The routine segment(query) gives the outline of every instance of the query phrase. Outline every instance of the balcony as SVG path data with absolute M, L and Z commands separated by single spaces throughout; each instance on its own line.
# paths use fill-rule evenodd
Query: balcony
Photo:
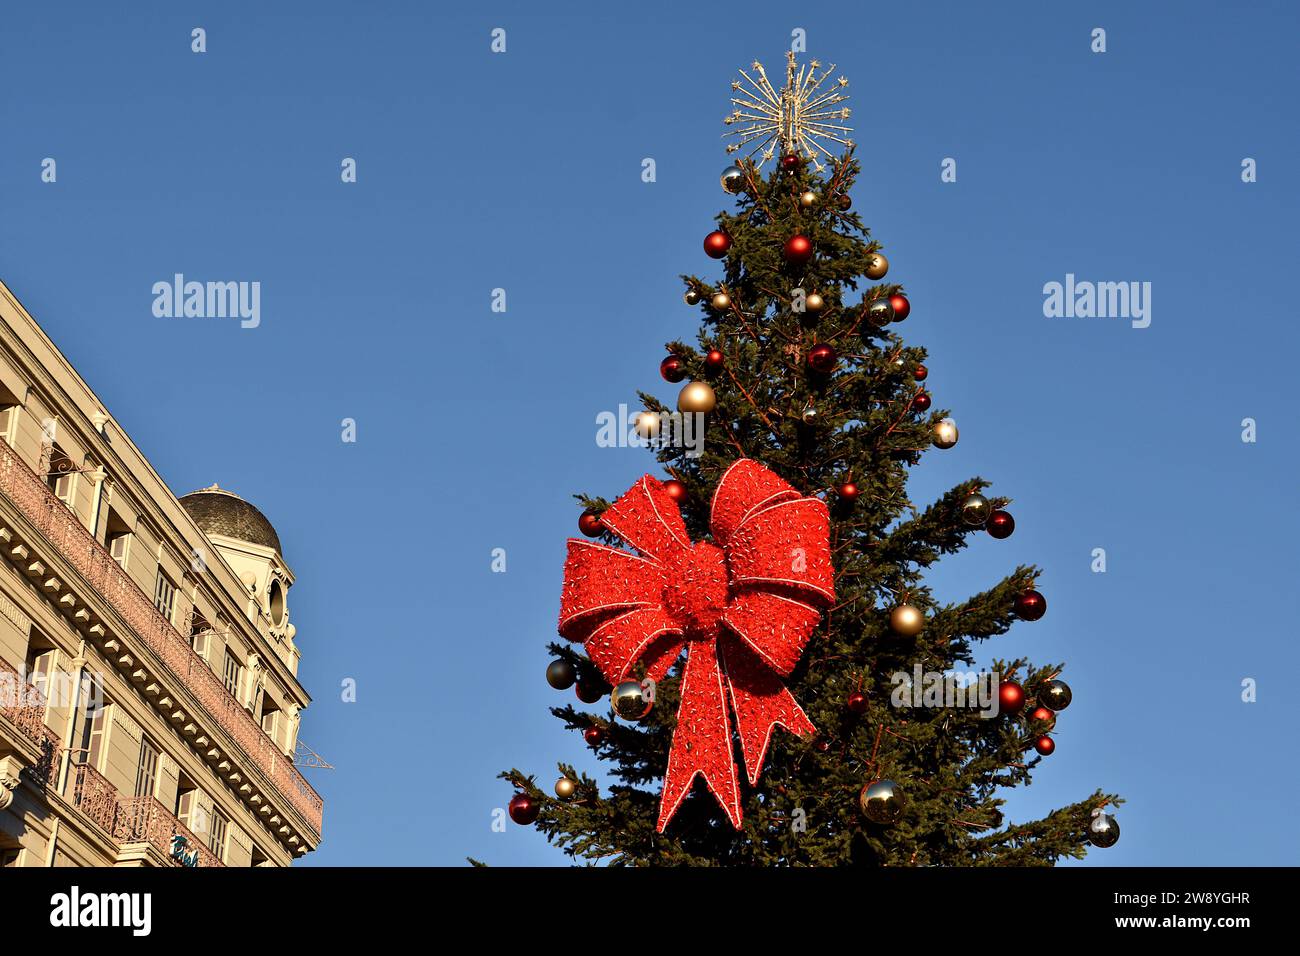
M 128 844 L 148 844 L 175 866 L 206 867 L 223 867 L 223 863 L 199 838 L 152 796 L 121 799 L 115 789 L 97 770 L 85 763 L 71 762 L 69 766 L 66 786 L 67 798 L 115 844 L 120 848 Z
M 259 768 L 281 798 L 299 813 L 318 838 L 321 831 L 323 801 L 295 767 L 192 648 L 189 643 L 154 606 L 143 590 L 129 577 L 107 551 L 6 442 L 0 440 L 0 493 L 4 494 L 49 543 L 118 614 L 138 640 L 149 647 L 175 679 L 193 694 L 205 715 L 227 733 L 252 766 Z
M 201 867 L 220 867 L 224 865 L 208 847 L 158 801 L 152 797 L 136 797 L 118 802 L 117 809 L 117 835 L 119 843 L 147 842 L 178 865 Z
M 0 715 L 7 719 L 36 747 L 39 754 L 38 762 L 31 768 L 32 779 L 43 787 L 50 783 L 57 770 L 58 738 L 45 724 L 46 700 L 40 689 L 29 683 L 6 661 L 0 658 Z

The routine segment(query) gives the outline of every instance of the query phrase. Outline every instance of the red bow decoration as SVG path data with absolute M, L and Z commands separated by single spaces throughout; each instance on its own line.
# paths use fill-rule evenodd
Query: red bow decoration
M 661 681 L 684 649 L 688 649 L 677 721 L 664 780 L 657 830 L 663 831 L 688 793 L 696 775 L 701 775 L 737 830 L 743 819 L 726 702 L 729 693 L 751 786 L 757 783 L 776 724 L 802 736 L 816 730 L 784 684 L 821 616 L 817 607 L 835 600 L 827 508 L 820 499 L 802 497 L 796 489 L 755 461 L 742 458 L 726 471 L 714 492 L 710 525 L 714 543 L 691 543 L 678 507 L 658 480 L 646 475 L 601 515 L 602 524 L 640 554 L 576 539 L 569 539 L 558 632 L 567 639 L 585 643 L 587 654 L 611 684 L 627 679 L 638 659 L 644 663 L 649 679 Z

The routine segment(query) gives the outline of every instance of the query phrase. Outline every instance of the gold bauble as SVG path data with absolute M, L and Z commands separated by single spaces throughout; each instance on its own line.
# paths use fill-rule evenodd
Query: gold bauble
M 902 604 L 894 607 L 890 614 L 890 625 L 893 631 L 902 636 L 911 637 L 918 635 L 923 629 L 925 625 L 924 614 L 916 607 L 909 604 Z
M 724 311 L 730 308 L 731 302 L 730 298 L 726 292 L 718 292 L 712 296 L 711 304 L 714 309 L 720 311 Z
M 684 294 L 683 298 L 686 304 L 691 305 L 696 305 L 701 301 L 701 296 L 699 292 L 693 288 L 687 290 Z
M 636 721 L 642 719 L 650 712 L 652 705 L 639 682 L 635 680 L 625 680 L 616 685 L 611 694 L 611 705 L 616 715 L 621 718 L 628 721 Z
M 897 784 L 890 780 L 880 779 L 868 783 L 860 793 L 859 802 L 864 815 L 874 823 L 886 825 L 896 822 L 901 816 L 905 807 L 905 800 Z
M 805 208 L 809 208 L 815 205 L 818 198 L 816 193 L 810 190 L 801 194 L 800 199 L 801 206 Z
M 825 300 L 820 294 L 812 293 L 806 296 L 805 303 L 805 310 L 809 313 L 816 314 L 821 312 L 825 306 Z
M 721 184 L 725 191 L 731 194 L 737 194 L 743 189 L 745 181 L 744 172 L 738 166 L 732 165 L 725 168 L 720 177 Z
M 691 413 L 707 413 L 713 410 L 717 403 L 716 393 L 706 382 L 693 381 L 684 386 L 678 396 L 677 406 L 679 411 Z
M 963 502 L 961 508 L 963 520 L 968 525 L 976 527 L 985 525 L 992 511 L 992 506 L 988 499 L 979 493 L 972 493 Z
M 959 435 L 957 425 L 950 420 L 944 420 L 933 426 L 933 443 L 936 448 L 947 449 L 957 445 Z
M 662 425 L 662 418 L 659 412 L 643 411 L 636 416 L 634 428 L 636 432 L 642 439 L 653 440 L 659 436 Z
M 554 792 L 559 799 L 566 800 L 572 797 L 576 791 L 577 785 L 576 781 L 567 777 L 560 777 L 556 782 L 554 786 Z
M 865 273 L 867 277 L 873 280 L 877 280 L 883 278 L 889 270 L 889 263 L 887 259 L 884 255 L 877 252 L 870 255 Z

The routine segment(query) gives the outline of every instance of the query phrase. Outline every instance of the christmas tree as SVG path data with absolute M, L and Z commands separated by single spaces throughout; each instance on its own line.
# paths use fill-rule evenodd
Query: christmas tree
M 1035 567 L 1018 567 L 993 587 L 958 604 L 940 604 L 923 581 L 923 571 L 979 533 L 1005 539 L 1015 529 L 1008 502 L 974 476 L 922 510 L 907 497 L 908 471 L 930 447 L 952 448 L 959 432 L 945 410 L 931 408 L 923 349 L 905 344 L 896 330 L 911 308 L 902 286 L 884 281 L 890 265 L 850 202 L 858 165 L 848 135 L 845 81 L 791 57 L 779 91 L 757 63 L 733 85 L 733 151 L 746 154 L 721 177 L 736 209 L 719 215 L 704 251 L 724 264 L 720 277 L 684 276 L 686 301 L 704 312 L 696 346 L 669 342 L 660 374 L 683 387 L 674 412 L 646 393 L 637 426 L 667 474 L 645 478 L 615 501 L 580 494 L 582 538 L 569 543 L 559 632 L 573 643 L 552 642 L 548 682 L 600 709 L 552 708 L 568 729 L 581 733 L 618 782 L 608 788 L 564 763 L 552 797 L 519 769 L 501 774 L 517 788 L 509 813 L 579 860 L 631 865 L 1047 865 L 1116 842 L 1115 796 L 1098 791 L 1037 821 L 1007 825 L 1000 791 L 1022 784 L 1055 748 L 1051 733 L 1071 697 L 1058 665 L 994 659 L 968 687 L 951 676 L 973 667 L 975 647 L 1045 613 Z M 689 440 L 699 422 L 704 442 Z

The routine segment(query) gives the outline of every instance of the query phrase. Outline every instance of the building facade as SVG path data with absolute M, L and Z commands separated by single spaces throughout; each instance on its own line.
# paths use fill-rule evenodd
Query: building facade
M 299 717 L 309 698 L 297 678 L 299 654 L 287 596 L 294 580 L 273 527 L 255 506 L 214 485 L 178 499 L 10 291 L 0 282 L 0 866 L 284 866 L 319 845 L 323 802 L 295 766 Z

